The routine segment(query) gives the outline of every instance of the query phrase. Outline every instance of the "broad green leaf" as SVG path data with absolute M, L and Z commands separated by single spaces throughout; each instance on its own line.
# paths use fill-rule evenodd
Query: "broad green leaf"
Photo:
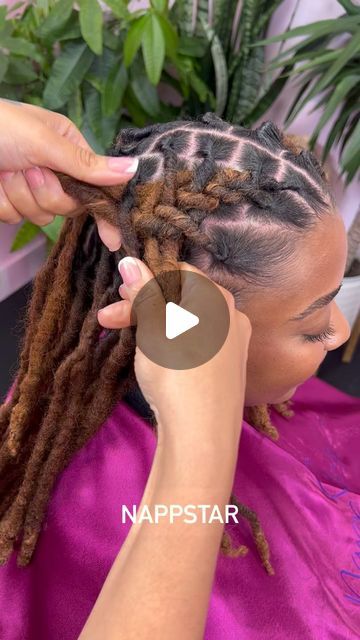
M 80 130 L 82 123 L 83 113 L 83 109 L 81 91 L 79 87 L 74 91 L 68 102 L 68 116 Z
M 151 0 L 151 4 L 154 9 L 159 12 L 162 13 L 167 9 L 168 4 L 168 0 Z
M 102 97 L 102 111 L 105 116 L 109 116 L 118 111 L 122 103 L 122 101 L 128 82 L 128 74 L 125 65 L 118 61 L 110 73 L 105 84 L 104 91 Z
M 56 215 L 53 221 L 47 225 L 40 228 L 43 232 L 49 239 L 52 243 L 56 243 L 59 237 L 61 229 L 65 219 L 64 216 Z
M 60 55 L 55 61 L 43 93 L 44 102 L 44 106 L 51 109 L 57 109 L 63 106 L 67 101 L 75 90 L 81 83 L 89 68 L 93 59 L 94 55 L 84 42 L 72 42 L 66 45 Z
M 137 127 L 141 127 L 145 126 L 149 119 L 149 114 L 145 112 L 139 103 L 130 84 L 129 84 L 125 94 L 124 101 L 132 123 Z M 155 117 L 158 118 L 158 116 Z
M 201 18 L 201 23 L 207 38 L 211 46 L 211 52 L 215 73 L 216 95 L 216 114 L 221 116 L 225 108 L 227 99 L 228 89 L 228 76 L 227 65 L 222 46 L 218 37 L 205 21 Z
M 208 47 L 208 42 L 204 39 L 195 39 L 192 37 L 184 35 L 181 35 L 178 46 L 177 51 L 178 54 L 194 57 L 198 57 L 200 58 L 204 56 Z
M 29 60 L 19 57 L 13 55 L 9 60 L 8 67 L 4 77 L 4 81 L 9 84 L 20 85 L 29 83 L 34 81 L 38 79 L 38 74 L 34 70 L 33 64 Z
M 98 0 L 80 0 L 80 10 L 79 19 L 81 32 L 85 41 L 93 52 L 98 55 L 101 55 L 103 44 L 103 36 L 102 32 L 103 26 L 103 17 L 102 10 L 99 4 Z
M 150 15 L 145 15 L 140 18 L 132 23 L 125 39 L 124 46 L 124 62 L 126 67 L 130 66 L 137 52 L 140 47 L 142 41 L 143 35 L 146 25 L 150 18 Z
M 195 71 L 192 71 L 189 76 L 190 85 L 199 97 L 200 101 L 205 103 L 208 98 L 214 106 L 215 100 L 214 96 L 209 88 L 201 78 L 197 75 Z
M 165 41 L 162 29 L 156 14 L 150 14 L 150 19 L 146 22 L 142 38 L 142 48 L 146 72 L 150 82 L 154 85 L 158 84 L 161 76 L 165 55 Z
M 178 51 L 179 39 L 176 30 L 173 26 L 168 19 L 161 15 L 158 16 L 159 23 L 161 27 L 165 41 L 166 51 L 169 57 L 173 59 L 176 58 Z
M 32 43 L 25 40 L 19 37 L 1 37 L 1 47 L 9 50 L 13 54 L 26 57 L 37 61 L 41 63 L 43 60 L 43 58 L 38 51 L 36 46 Z
M 51 10 L 49 14 L 36 30 L 37 36 L 42 39 L 46 39 L 50 37 L 56 37 L 70 17 L 72 10 L 73 0 L 58 0 Z
M 41 228 L 29 221 L 25 221 L 16 234 L 10 250 L 12 252 L 16 251 L 22 248 L 31 242 L 36 236 L 40 234 Z
M 151 84 L 146 76 L 136 72 L 132 74 L 131 83 L 131 87 L 135 96 L 143 110 L 152 117 L 156 117 L 160 109 L 160 104 L 156 88 Z
M 85 78 L 91 84 L 101 93 L 103 93 L 108 76 L 115 65 L 119 60 L 119 56 L 111 49 L 104 47 L 102 56 L 98 56 L 94 57 L 93 61 Z
M 105 151 L 105 147 L 95 134 L 90 125 L 86 116 L 85 115 L 81 128 L 81 132 L 91 147 L 95 152 L 99 154 L 104 155 Z
M 228 83 L 227 66 L 225 57 L 220 40 L 215 33 L 211 47 L 211 52 L 215 71 L 216 93 L 216 114 L 220 116 L 222 115 L 226 105 L 228 92 Z
M 287 77 L 277 77 L 265 93 L 259 100 L 253 109 L 250 113 L 246 115 L 245 122 L 246 126 L 256 121 L 265 114 L 268 109 L 275 101 L 280 94 L 284 87 L 287 81 Z M 285 67 L 284 70 L 288 69 L 290 67 Z
M 129 16 L 129 12 L 127 8 L 127 4 L 126 0 L 104 0 L 106 5 L 111 9 L 114 14 L 114 15 L 120 19 L 125 19 Z
M 89 125 L 100 145 L 105 149 L 110 145 L 116 132 L 117 124 L 120 115 L 116 114 L 109 117 L 103 116 L 101 108 L 101 95 L 95 90 L 87 85 L 87 88 L 84 87 L 85 94 L 84 99 L 86 118 Z
M 0 5 L 0 34 L 3 29 L 5 25 L 6 16 L 7 14 L 7 6 L 2 5 L 1 7 Z
M 8 67 L 9 61 L 9 57 L 4 55 L 0 53 L 0 83 L 1 83 L 6 73 Z
M 75 24 L 70 27 L 66 28 L 66 31 L 65 31 L 59 35 L 57 39 L 60 41 L 58 42 L 63 42 L 71 40 L 77 40 L 81 38 L 82 37 L 80 28 L 79 24 Z
M 103 44 L 107 47 L 113 51 L 116 51 L 121 46 L 122 42 L 122 41 L 119 36 L 114 35 L 113 33 L 104 28 L 103 31 Z

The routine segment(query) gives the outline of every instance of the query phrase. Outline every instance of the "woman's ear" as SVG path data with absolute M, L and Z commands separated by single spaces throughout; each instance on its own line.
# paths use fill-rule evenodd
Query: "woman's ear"
M 64 191 L 79 202 L 89 214 L 93 216 L 96 221 L 100 238 L 110 251 L 116 251 L 121 247 L 122 241 L 120 229 L 118 227 L 118 210 L 115 203 L 119 201 L 125 185 L 106 186 L 106 187 L 93 185 L 83 182 L 59 172 L 54 172 L 58 178 Z

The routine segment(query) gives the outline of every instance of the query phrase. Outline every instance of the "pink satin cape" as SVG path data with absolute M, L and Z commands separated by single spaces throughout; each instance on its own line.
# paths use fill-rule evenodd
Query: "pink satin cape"
M 244 420 L 233 492 L 239 500 L 257 512 L 268 541 L 275 575 L 269 576 L 260 563 L 247 522 L 226 526 L 236 544 L 245 544 L 250 548 L 247 556 L 234 559 L 219 554 L 206 623 L 205 640 L 256 640 L 266 638 L 273 640 L 349 640 L 360 636 L 360 402 L 313 376 L 297 390 L 293 399 L 296 416 L 289 420 L 272 411 L 272 419 L 281 434 L 279 440 L 274 442 L 260 434 Z M 37 549 L 30 565 L 25 568 L 17 568 L 15 554 L 0 569 L 0 640 L 77 640 L 113 562 L 130 528 L 130 523 L 121 524 L 121 505 L 140 504 L 155 450 L 155 436 L 146 422 L 124 402 L 120 402 L 92 439 L 75 456 L 56 482 Z

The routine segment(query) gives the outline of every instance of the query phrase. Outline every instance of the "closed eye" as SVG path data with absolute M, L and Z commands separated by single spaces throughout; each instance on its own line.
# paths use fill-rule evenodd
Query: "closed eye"
M 324 342 L 334 336 L 336 332 L 335 328 L 331 325 L 329 325 L 329 326 L 326 330 L 319 334 L 313 335 L 305 335 L 303 336 L 305 340 L 305 341 L 312 342 L 321 341 L 319 342 Z

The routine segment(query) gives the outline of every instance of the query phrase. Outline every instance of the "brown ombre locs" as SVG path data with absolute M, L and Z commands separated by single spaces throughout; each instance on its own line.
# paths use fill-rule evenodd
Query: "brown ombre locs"
M 139 156 L 140 161 L 136 175 L 124 186 L 96 187 L 59 174 L 64 189 L 84 206 L 81 214 L 65 221 L 58 241 L 34 281 L 32 298 L 27 309 L 26 326 L 19 366 L 11 397 L 0 409 L 0 562 L 4 564 L 15 548 L 19 567 L 28 564 L 32 558 L 41 530 L 54 481 L 75 454 L 99 429 L 117 402 L 138 389 L 134 373 L 135 327 L 104 331 L 96 319 L 99 309 L 119 299 L 118 289 L 122 281 L 116 265 L 123 256 L 130 255 L 144 260 L 159 281 L 166 300 L 179 301 L 180 290 L 170 292 L 161 277 L 162 271 L 177 270 L 178 260 L 185 260 L 201 269 L 205 254 L 210 276 L 225 287 L 228 275 L 240 275 L 246 282 L 267 285 L 273 266 L 292 252 L 299 234 L 305 233 L 332 204 L 324 170 L 310 152 L 297 147 L 271 122 L 265 122 L 255 130 L 230 125 L 211 113 L 195 121 L 180 121 L 121 131 L 110 151 L 111 155 Z M 269 574 L 274 573 L 269 556 L 269 548 L 257 514 L 231 494 L 230 500 L 250 525 L 261 562 Z M 257 429 L 274 440 L 279 436 L 270 420 L 269 406 L 288 417 L 293 415 L 288 403 L 246 408 L 246 419 Z M 120 250 L 112 253 L 101 243 L 93 215 L 103 218 L 120 228 L 123 242 Z M 247 553 L 247 546 L 233 548 L 228 533 L 224 532 L 221 548 L 226 555 L 237 556 Z M 156 422 L 150 410 L 149 425 L 156 433 Z

